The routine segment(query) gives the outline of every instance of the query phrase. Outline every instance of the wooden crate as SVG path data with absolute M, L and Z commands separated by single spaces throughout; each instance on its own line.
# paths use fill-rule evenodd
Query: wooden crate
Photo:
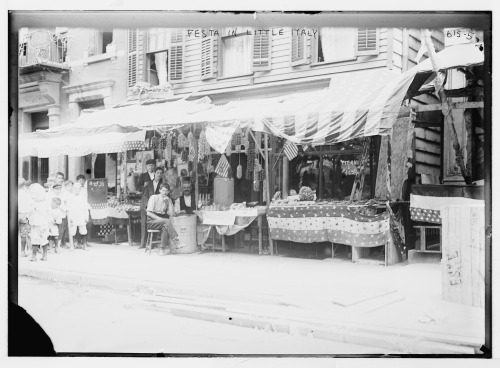
M 477 307 L 484 307 L 485 302 L 485 210 L 484 205 L 467 206 L 446 206 L 441 209 L 442 225 L 442 250 L 443 254 L 441 263 L 442 275 L 442 296 L 444 300 Z

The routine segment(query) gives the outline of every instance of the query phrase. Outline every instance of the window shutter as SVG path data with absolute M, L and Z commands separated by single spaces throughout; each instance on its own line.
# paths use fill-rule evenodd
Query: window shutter
M 299 65 L 307 63 L 306 48 L 306 36 L 297 35 L 292 33 L 291 38 L 291 66 Z
M 177 81 L 181 81 L 183 77 L 184 46 L 183 29 L 173 29 L 171 32 L 170 42 L 171 42 L 168 65 L 169 82 Z
M 201 39 L 201 80 L 212 78 L 214 73 L 214 63 L 213 61 L 214 57 L 213 44 L 214 42 L 213 37 L 206 37 Z
M 266 70 L 271 70 L 271 35 L 273 31 L 269 30 L 268 34 L 264 34 L 254 35 L 253 52 L 253 71 Z
M 357 56 L 368 55 L 379 55 L 379 32 L 377 28 L 358 28 L 357 37 Z
M 128 33 L 128 85 L 129 89 L 134 87 L 137 82 L 138 59 L 137 43 L 138 37 L 137 30 L 129 30 Z

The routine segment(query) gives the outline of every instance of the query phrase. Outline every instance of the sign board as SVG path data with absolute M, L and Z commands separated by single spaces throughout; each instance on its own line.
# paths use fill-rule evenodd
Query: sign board
M 101 205 L 107 203 L 107 195 L 108 183 L 106 178 L 101 179 L 91 179 L 87 181 L 87 185 L 88 203 L 93 207 L 93 205 Z

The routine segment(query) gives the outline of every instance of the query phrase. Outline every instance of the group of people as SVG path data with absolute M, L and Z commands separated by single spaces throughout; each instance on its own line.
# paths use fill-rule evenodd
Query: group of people
M 37 183 L 31 183 L 22 178 L 18 178 L 18 227 L 21 240 L 21 257 L 27 257 L 31 246 L 31 261 L 37 261 L 40 250 L 43 262 L 47 260 L 47 254 L 52 248 L 56 254 L 63 248 L 81 248 L 85 250 L 87 246 L 87 227 L 90 219 L 89 212 L 90 208 L 87 201 L 87 193 L 85 185 L 86 179 L 84 175 L 78 175 L 75 182 L 66 180 L 63 173 L 58 172 L 53 179 L 49 180 L 45 187 Z M 65 241 L 68 236 L 69 247 Z
M 146 161 L 147 172 L 141 174 L 138 183 L 138 188 L 142 191 L 141 208 L 141 243 L 140 248 L 145 248 L 147 241 L 147 229 L 152 230 L 160 230 L 161 236 L 160 255 L 164 255 L 168 253 L 169 241 L 173 244 L 169 252 L 182 247 L 179 241 L 177 233 L 171 222 L 170 218 L 176 214 L 192 214 L 196 207 L 196 201 L 192 193 L 192 186 L 190 181 L 183 181 L 182 186 L 183 194 L 176 200 L 174 205 L 170 196 L 170 185 L 163 181 L 164 167 L 155 167 L 155 160 L 150 160 Z
M 19 178 L 18 185 L 18 226 L 21 243 L 21 257 L 27 257 L 31 246 L 31 260 L 36 261 L 41 250 L 42 260 L 47 261 L 47 253 L 52 250 L 57 254 L 61 248 L 80 248 L 84 250 L 90 245 L 87 241 L 88 227 L 90 223 L 90 208 L 87 199 L 86 179 L 84 175 L 78 175 L 75 182 L 64 179 L 64 174 L 59 172 L 55 175 L 55 179 L 49 180 L 45 187 L 37 183 L 30 183 L 23 178 Z M 164 168 L 155 166 L 155 160 L 147 160 L 147 172 L 141 174 L 138 184 L 139 188 L 142 192 L 141 207 L 141 243 L 140 248 L 145 248 L 147 241 L 147 230 L 160 230 L 161 236 L 160 254 L 164 255 L 174 250 L 182 247 L 179 241 L 177 232 L 169 219 L 173 216 L 183 214 L 192 214 L 196 207 L 196 200 L 193 196 L 191 182 L 187 181 L 182 182 L 183 194 L 176 200 L 174 205 L 170 196 L 170 185 L 163 181 Z M 65 243 L 68 236 L 69 247 Z

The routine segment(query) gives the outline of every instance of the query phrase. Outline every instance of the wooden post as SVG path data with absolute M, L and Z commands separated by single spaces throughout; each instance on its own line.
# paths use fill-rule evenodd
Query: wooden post
M 284 199 L 288 197 L 289 189 L 289 159 L 288 159 L 285 154 L 282 159 L 283 174 L 282 179 L 282 199 Z
M 267 195 L 267 209 L 269 206 L 271 201 L 270 192 L 270 179 L 269 156 L 269 138 L 268 134 L 264 133 L 265 145 L 265 151 L 266 173 Z M 270 255 L 274 255 L 274 249 L 273 240 L 272 242 L 269 226 L 268 229 L 268 239 L 270 251 Z M 263 236 L 262 235 L 262 219 L 259 227 L 260 229 L 259 233 L 259 237 Z M 261 241 L 261 239 L 259 239 L 259 244 Z M 261 216 L 258 217 L 261 218 Z
M 459 167 L 466 184 L 471 184 L 471 178 L 467 174 L 464 161 L 463 153 L 459 141 L 453 117 L 451 111 L 452 107 L 446 96 L 443 85 L 437 86 L 436 87 L 441 104 L 441 109 L 445 118 L 445 122 L 451 126 L 452 137 L 453 141 L 453 147 L 455 151 L 456 162 Z M 436 57 L 436 53 L 431 38 L 431 32 L 427 29 L 422 31 L 423 41 L 428 51 L 429 56 L 434 70 L 437 74 L 439 79 L 439 65 Z
M 197 210 L 198 208 L 198 200 L 199 192 L 198 171 L 198 146 L 196 136 L 195 137 L 196 131 L 196 124 L 194 124 L 194 130 L 192 124 L 191 129 L 192 134 L 193 132 L 193 142 L 195 150 L 195 157 L 193 162 L 195 175 L 195 196 L 196 204 L 195 206 Z
M 319 199 L 321 200 L 324 196 L 324 189 L 323 170 L 323 155 L 320 147 L 319 164 L 319 168 L 318 172 L 319 180 Z
M 122 166 L 122 154 L 123 153 L 119 152 L 117 154 L 117 160 L 116 164 L 117 169 L 116 174 L 116 195 L 117 199 L 119 199 L 121 194 L 121 188 L 120 190 L 121 184 L 121 182 L 119 186 L 118 183 L 118 176 L 119 174 L 121 178 Z M 120 171 L 118 171 L 118 167 L 120 167 Z

